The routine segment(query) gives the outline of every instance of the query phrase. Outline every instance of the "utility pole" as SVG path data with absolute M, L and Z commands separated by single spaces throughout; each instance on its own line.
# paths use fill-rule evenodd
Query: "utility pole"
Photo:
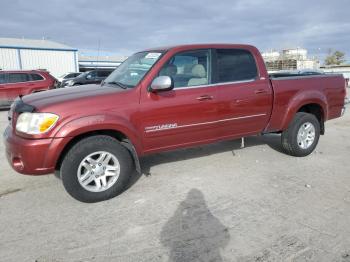
M 97 57 L 96 61 L 97 59 L 95 66 L 95 70 L 99 61 L 100 49 L 100 37 L 98 40 L 98 46 Z

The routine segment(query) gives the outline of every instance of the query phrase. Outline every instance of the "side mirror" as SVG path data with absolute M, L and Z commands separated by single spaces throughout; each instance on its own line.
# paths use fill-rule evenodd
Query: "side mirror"
M 92 79 L 92 75 L 90 74 L 89 73 L 86 77 L 87 81 L 88 80 Z
M 174 85 L 173 86 L 173 81 L 171 77 L 167 76 L 158 76 L 153 80 L 151 84 L 150 89 L 151 92 L 166 91 L 172 90 Z

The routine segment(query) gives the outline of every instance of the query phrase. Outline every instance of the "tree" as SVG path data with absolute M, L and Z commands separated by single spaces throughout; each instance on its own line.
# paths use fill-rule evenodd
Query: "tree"
M 345 62 L 345 53 L 340 51 L 335 51 L 333 52 L 330 48 L 328 56 L 325 59 L 325 65 L 339 65 Z

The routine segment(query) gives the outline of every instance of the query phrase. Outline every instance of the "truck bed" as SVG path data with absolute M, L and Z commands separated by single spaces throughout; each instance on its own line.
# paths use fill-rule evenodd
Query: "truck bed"
M 270 82 L 274 94 L 272 111 L 269 123 L 264 132 L 272 132 L 284 130 L 288 127 L 289 121 L 300 108 L 307 104 L 316 104 L 321 105 L 322 114 L 325 121 L 338 117 L 341 115 L 342 110 L 346 93 L 345 86 L 345 81 L 342 75 L 334 75 L 318 74 L 310 75 L 277 73 L 277 74 L 270 74 Z

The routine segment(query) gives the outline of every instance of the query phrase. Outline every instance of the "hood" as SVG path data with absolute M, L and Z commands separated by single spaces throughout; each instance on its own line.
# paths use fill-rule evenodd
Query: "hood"
M 65 103 L 84 99 L 85 98 L 95 98 L 101 96 L 107 96 L 113 93 L 116 93 L 126 91 L 126 90 L 116 87 L 106 86 L 108 85 L 103 86 L 95 84 L 86 85 L 63 88 L 51 90 L 40 92 L 25 96 L 22 99 L 24 103 L 34 106 L 36 109 L 40 109 L 44 107 L 57 105 L 58 104 L 65 104 Z

